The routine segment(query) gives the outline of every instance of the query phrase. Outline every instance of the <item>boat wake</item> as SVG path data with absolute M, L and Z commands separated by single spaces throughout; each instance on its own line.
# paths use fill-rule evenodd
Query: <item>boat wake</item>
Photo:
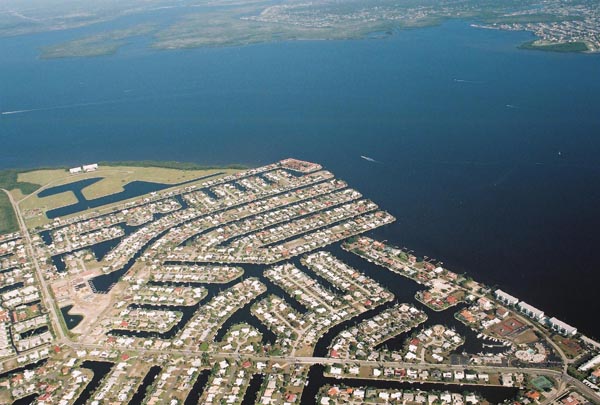
M 360 157 L 365 160 L 369 162 L 376 163 L 382 163 L 370 157 L 361 155 Z
M 0 113 L 0 115 L 7 115 L 20 114 L 29 112 L 34 111 L 36 110 L 22 110 L 8 111 L 4 111 Z
M 150 97 L 140 97 L 138 98 L 125 98 L 91 102 L 69 104 L 46 107 L 30 109 L 26 109 L 9 111 L 4 111 L 0 112 L 0 115 L 12 115 L 39 112 L 59 110 L 77 108 L 82 108 L 87 107 L 108 105 L 125 103 L 129 102 L 142 101 Z
M 471 80 L 454 78 L 453 81 L 457 83 L 477 84 L 484 84 L 484 82 L 482 81 Z

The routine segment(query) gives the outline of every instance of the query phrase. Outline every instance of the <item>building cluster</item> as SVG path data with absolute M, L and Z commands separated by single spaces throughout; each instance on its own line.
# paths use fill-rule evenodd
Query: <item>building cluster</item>
M 379 284 L 326 252 L 317 252 L 302 259 L 302 263 L 330 284 L 327 288 L 291 263 L 287 263 L 269 268 L 264 274 L 304 307 L 300 313 L 281 297 L 270 295 L 256 304 L 251 311 L 278 336 L 277 347 L 287 353 L 312 353 L 314 345 L 322 334 L 335 325 L 390 300 L 394 297 Z
M 206 366 L 202 361 L 200 357 L 193 356 L 163 356 L 167 359 L 158 359 L 159 366 L 154 366 L 149 372 L 157 377 L 151 379 L 140 396 L 146 404 L 157 405 L 161 404 L 175 405 L 184 404 L 190 392 L 193 388 L 201 373 L 207 373 Z
M 457 384 L 483 385 L 490 384 L 495 386 L 516 387 L 520 387 L 524 385 L 525 381 L 525 377 L 523 373 L 517 373 L 490 371 L 473 370 L 462 366 L 455 366 L 451 368 L 440 369 L 435 366 L 423 368 L 416 365 L 411 367 L 401 366 L 389 367 L 375 366 L 362 366 L 350 363 L 332 365 L 326 370 L 326 375 L 337 378 L 355 378 L 359 377 L 364 378 L 368 377 L 379 380 L 392 381 L 419 382 L 442 382 Z
M 230 362 L 225 359 L 216 364 L 207 384 L 205 391 L 200 399 L 201 403 L 210 404 L 219 404 L 223 403 L 232 404 L 238 404 L 242 402 L 245 393 L 253 376 L 247 369 L 251 366 L 251 362 L 243 363 L 241 366 L 234 362 Z
M 441 404 L 446 405 L 456 405 L 475 404 L 482 403 L 484 399 L 475 393 L 452 393 L 448 391 L 424 391 L 416 389 L 404 389 L 406 390 L 387 388 L 359 387 L 346 387 L 342 385 L 325 385 L 320 391 L 317 403 L 322 405 L 345 404 L 404 404 L 427 405 Z
M 458 282 L 464 279 L 455 273 L 427 261 L 417 261 L 416 257 L 407 253 L 402 250 L 382 243 L 368 237 L 362 236 L 346 243 L 342 246 L 347 250 L 403 276 L 413 280 L 428 287 L 425 291 L 418 291 L 414 298 L 436 311 L 441 311 L 456 305 L 465 299 L 465 292 Z
M 435 363 L 440 363 L 447 359 L 447 356 L 457 348 L 464 344 L 464 337 L 460 336 L 456 331 L 446 328 L 442 325 L 436 325 L 421 331 L 413 337 L 408 339 L 404 356 L 404 361 L 425 361 Z
M 149 305 L 174 306 L 191 306 L 196 304 L 208 294 L 206 288 L 199 286 L 184 286 L 148 284 L 142 279 L 138 279 L 125 294 L 124 301 L 117 302 L 117 307 L 124 305 L 129 299 L 133 303 L 140 305 L 148 304 Z
M 96 163 L 92 163 L 94 164 L 89 164 L 81 166 L 74 167 L 69 169 L 69 173 L 72 174 L 84 173 L 91 172 L 95 171 L 99 169 L 99 165 Z
M 509 313 L 507 306 L 568 336 L 576 333 L 570 327 L 498 289 L 494 298 L 480 285 L 428 261 L 419 260 L 403 250 L 357 235 L 392 222 L 394 218 L 316 164 L 289 159 L 278 163 L 149 195 L 131 202 L 54 221 L 28 239 L 16 234 L 0 236 L 0 371 L 25 367 L 0 378 L 0 402 L 35 395 L 38 403 L 137 403 L 181 405 L 191 392 L 202 391 L 198 403 L 242 403 L 251 389 L 260 404 L 298 404 L 315 358 L 328 364 L 327 376 L 405 381 L 522 386 L 523 375 L 448 365 L 450 356 L 465 340 L 453 329 L 438 325 L 414 332 L 401 352 L 385 345 L 428 320 L 425 312 L 410 304 L 392 303 L 394 295 L 374 279 L 320 247 L 351 237 L 343 248 L 427 287 L 416 295 L 416 299 L 437 312 L 467 300 L 470 305 L 455 316 L 464 323 L 491 336 L 513 339 L 527 333 L 530 323 Z M 367 403 L 471 403 L 480 398 L 443 392 L 360 388 L 347 390 L 332 385 L 320 393 L 319 401 Z M 536 342 L 519 351 L 522 362 L 548 354 L 547 347 Z M 80 326 L 69 333 L 68 322 L 50 327 L 61 313 L 84 314 Z M 52 291 L 57 304 L 69 308 L 46 308 L 46 291 Z M 597 365 L 590 359 L 588 384 L 595 384 Z M 330 342 L 322 337 L 335 326 L 341 331 Z M 414 362 L 386 368 L 383 361 Z M 26 252 L 35 251 L 35 263 Z M 250 312 L 243 324 L 237 319 Z M 360 322 L 350 325 L 361 314 Z
M 266 286 L 256 279 L 252 278 L 242 281 L 217 295 L 201 308 L 172 340 L 175 347 L 183 347 L 192 349 L 196 349 L 204 342 L 212 342 L 217 332 L 225 321 L 236 311 L 266 291 Z
M 173 264 L 160 266 L 156 265 L 151 265 L 151 280 L 156 282 L 169 283 L 227 283 L 243 275 L 244 271 L 242 267 L 237 266 L 215 265 L 193 265 L 181 263 L 182 264 Z
M 262 334 L 254 327 L 247 324 L 238 324 L 231 327 L 221 341 L 218 343 L 219 351 L 236 353 L 249 354 L 259 352 L 262 344 Z
M 596 52 L 600 51 L 600 14 L 596 11 L 586 10 L 587 16 L 582 18 L 578 16 L 563 21 L 549 22 L 507 23 L 484 25 L 483 28 L 489 28 L 513 31 L 528 31 L 534 34 L 538 38 L 532 45 L 541 47 L 562 44 L 582 44 L 585 48 L 577 48 L 578 51 Z
M 277 405 L 282 404 L 291 405 L 299 403 L 304 386 L 307 380 L 309 366 L 302 364 L 294 364 L 280 365 L 276 363 L 271 366 L 271 372 L 265 375 L 258 399 L 257 404 L 266 405 Z
M 124 308 L 112 322 L 111 327 L 114 329 L 110 332 L 114 334 L 123 331 L 152 332 L 156 332 L 163 333 L 169 330 L 179 322 L 183 314 L 179 311 L 160 309 L 162 310 L 139 308 Z
M 380 356 L 380 349 L 377 347 L 391 338 L 408 331 L 422 323 L 427 319 L 426 314 L 413 306 L 408 304 L 395 304 L 395 305 L 379 313 L 373 317 L 366 319 L 354 326 L 341 332 L 332 342 L 329 353 L 329 357 L 351 360 L 349 359 L 370 360 L 379 360 Z
M 47 243 L 48 254 L 53 256 L 75 251 L 113 239 L 122 238 L 125 234 L 122 224 L 130 226 L 140 226 L 153 220 L 156 214 L 164 214 L 181 209 L 179 202 L 174 199 L 167 198 L 159 201 L 142 204 L 135 207 L 126 208 L 114 213 L 103 215 L 57 227 L 43 233 Z
M 15 364 L 22 365 L 38 361 L 49 354 L 48 347 L 53 338 L 49 326 L 47 311 L 41 300 L 41 294 L 36 282 L 34 266 L 26 252 L 24 242 L 19 233 L 0 236 L 0 365 L 4 359 L 12 357 Z
M 538 338 L 529 325 L 516 318 L 506 307 L 501 305 L 500 302 L 484 296 L 477 298 L 471 295 L 467 297 L 471 305 L 457 312 L 455 317 L 473 330 L 479 333 L 479 337 L 486 341 L 488 346 L 498 348 L 506 348 L 505 352 L 501 353 L 497 356 L 489 356 L 483 359 L 488 362 L 502 361 L 515 347 L 536 342 Z M 531 350 L 531 346 L 521 347 L 529 352 Z
M 524 314 L 533 320 L 538 322 L 543 325 L 560 334 L 567 336 L 573 336 L 577 334 L 577 328 L 574 327 L 554 317 L 548 318 L 543 311 L 499 289 L 494 292 L 494 296 L 500 301 L 507 305 L 515 307 Z
M 578 370 L 588 376 L 584 381 L 584 383 L 593 389 L 598 393 L 598 396 L 600 396 L 600 354 L 597 354 L 582 364 L 578 368 Z
M 254 23 L 284 25 L 288 28 L 286 33 L 295 37 L 302 36 L 310 38 L 343 38 L 361 36 L 373 31 L 382 31 L 400 27 L 416 27 L 426 25 L 449 18 L 476 18 L 480 15 L 482 20 L 491 22 L 482 24 L 472 24 L 476 27 L 507 30 L 530 31 L 539 38 L 536 42 L 538 46 L 578 43 L 585 47 L 574 49 L 596 52 L 600 49 L 600 10 L 596 2 L 585 2 L 567 3 L 557 0 L 551 0 L 540 3 L 498 4 L 491 7 L 485 4 L 454 2 L 433 5 L 419 4 L 387 4 L 377 3 L 370 6 L 360 2 L 355 6 L 324 5 L 317 3 L 278 4 L 267 7 L 255 15 L 242 16 L 240 20 Z
M 93 404 L 109 403 L 120 404 L 124 404 L 131 400 L 136 391 L 138 386 L 142 381 L 143 373 L 146 369 L 140 364 L 126 361 L 125 355 L 111 370 L 106 376 L 97 390 L 93 393 L 92 400 Z M 134 374 L 133 366 L 137 367 L 136 374 Z
M 376 29 L 380 30 L 407 27 L 421 27 L 435 21 L 450 17 L 459 17 L 466 12 L 473 12 L 472 7 L 465 7 L 460 3 L 443 3 L 432 6 L 427 4 L 389 3 L 361 3 L 340 5 L 334 4 L 309 3 L 301 3 L 277 4 L 265 8 L 258 14 L 239 17 L 242 21 L 246 21 L 263 24 L 269 24 L 284 25 L 288 27 L 289 33 L 298 36 L 313 38 L 340 39 L 361 36 Z

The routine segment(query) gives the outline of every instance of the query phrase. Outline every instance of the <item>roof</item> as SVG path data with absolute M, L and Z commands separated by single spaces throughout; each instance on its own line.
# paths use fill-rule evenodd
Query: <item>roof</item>
M 569 397 L 564 398 L 561 402 L 567 405 L 578 405 L 579 403 L 579 401 L 573 397 L 571 396 L 567 396 Z
M 576 328 L 571 326 L 560 320 L 554 317 L 552 318 L 551 318 L 549 322 L 553 325 L 561 328 L 566 330 L 567 331 L 576 331 Z
M 521 301 L 518 305 L 518 307 L 525 311 L 527 311 L 538 317 L 543 317 L 545 312 L 525 302 Z
M 518 302 L 519 300 L 519 299 L 505 292 L 500 289 L 497 289 L 495 292 L 496 296 L 506 300 L 509 301 Z

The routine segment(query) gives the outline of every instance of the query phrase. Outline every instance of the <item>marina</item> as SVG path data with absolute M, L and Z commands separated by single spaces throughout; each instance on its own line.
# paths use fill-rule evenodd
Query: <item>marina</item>
M 214 178 L 202 179 L 134 200 L 114 204 L 102 212 L 91 210 L 35 228 L 31 235 L 5 237 L 1 258 L 7 287 L 0 296 L 5 313 L 3 366 L 16 370 L 5 376 L 41 384 L 54 378 L 64 382 L 60 390 L 39 392 L 39 397 L 83 402 L 115 400 L 124 403 L 177 401 L 184 403 L 306 403 L 310 401 L 374 401 L 404 398 L 419 403 L 442 401 L 485 403 L 489 388 L 517 389 L 520 395 L 532 389 L 533 381 L 551 378 L 546 396 L 572 395 L 566 384 L 590 395 L 594 387 L 583 388 L 566 371 L 570 366 L 563 351 L 577 334 L 569 325 L 508 294 L 450 270 L 437 260 L 419 256 L 373 236 L 373 229 L 386 229 L 396 218 L 318 164 L 286 158 L 275 163 Z M 37 385 L 9 382 L 13 399 L 30 396 Z M 474 392 L 459 395 L 435 386 L 469 385 Z M 17 368 L 48 357 L 53 367 Z M 323 372 L 317 387 L 311 375 Z M 405 390 L 404 383 L 425 388 Z M 49 290 L 58 305 L 46 299 Z

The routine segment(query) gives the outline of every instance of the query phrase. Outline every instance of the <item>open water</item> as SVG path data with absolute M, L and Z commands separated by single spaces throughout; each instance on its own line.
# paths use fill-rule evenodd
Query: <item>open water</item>
M 596 337 L 600 337 L 600 326 L 593 315 L 600 311 L 597 293 L 600 281 L 599 230 L 600 182 L 600 56 L 559 54 L 517 50 L 515 46 L 531 38 L 528 34 L 474 29 L 461 20 L 437 27 L 399 32 L 385 39 L 272 43 L 251 46 L 174 51 L 152 51 L 145 40 L 138 40 L 113 56 L 82 59 L 40 60 L 37 51 L 44 45 L 123 25 L 123 20 L 72 31 L 1 39 L 0 44 L 0 111 L 28 111 L 0 116 L 0 168 L 83 164 L 97 161 L 145 159 L 191 161 L 206 164 L 241 163 L 258 166 L 290 156 L 319 162 L 396 216 L 399 220 L 374 235 L 443 261 L 448 268 L 501 288 Z

